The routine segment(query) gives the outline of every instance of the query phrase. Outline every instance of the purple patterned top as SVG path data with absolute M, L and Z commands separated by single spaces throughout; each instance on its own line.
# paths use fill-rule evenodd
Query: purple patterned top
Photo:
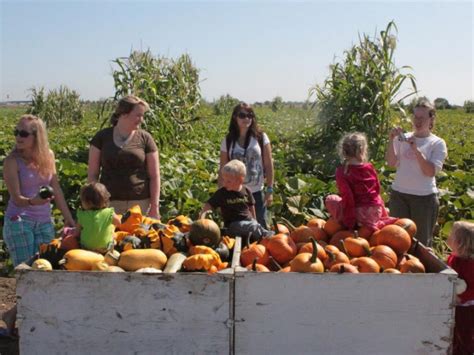
M 42 177 L 37 171 L 26 166 L 22 159 L 16 158 L 19 170 L 20 194 L 28 198 L 32 198 L 36 196 L 41 186 L 50 184 L 52 176 L 51 174 L 46 177 Z M 38 222 L 51 222 L 51 204 L 48 203 L 40 205 L 20 207 L 16 205 L 12 199 L 9 199 L 5 215 L 8 219 L 16 216 L 27 217 Z

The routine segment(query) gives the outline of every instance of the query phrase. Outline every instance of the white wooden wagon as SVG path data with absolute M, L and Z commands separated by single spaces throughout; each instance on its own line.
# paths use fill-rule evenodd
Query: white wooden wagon
M 454 300 L 457 275 L 420 244 L 414 252 L 427 266 L 428 274 L 330 274 L 266 273 L 241 272 L 239 268 L 214 275 L 196 273 L 154 274 L 51 271 L 53 272 L 23 271 L 18 274 L 17 288 L 21 354 L 54 354 L 58 353 L 79 354 L 191 354 L 265 354 L 449 354 L 454 316 Z M 239 259 L 236 252 L 234 262 Z

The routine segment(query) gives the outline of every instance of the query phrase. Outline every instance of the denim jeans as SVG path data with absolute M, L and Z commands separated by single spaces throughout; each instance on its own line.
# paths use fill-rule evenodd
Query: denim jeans
M 254 193 L 253 192 L 253 196 L 255 200 L 255 204 L 256 218 L 258 222 L 264 229 L 268 229 L 268 226 L 266 220 L 266 216 L 267 210 L 265 205 L 264 204 L 264 194 L 263 190 L 261 190 Z
M 250 220 L 236 221 L 229 224 L 228 228 L 228 232 L 230 236 L 240 236 L 244 239 L 244 243 L 246 243 L 246 238 L 250 235 L 250 242 L 256 241 L 260 240 L 265 237 L 268 237 L 274 234 L 274 232 L 264 229 L 256 220 L 252 219 Z

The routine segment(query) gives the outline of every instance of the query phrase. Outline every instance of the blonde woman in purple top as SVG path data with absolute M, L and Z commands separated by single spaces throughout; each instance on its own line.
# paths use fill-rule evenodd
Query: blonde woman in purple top
M 54 237 L 55 233 L 51 215 L 51 200 L 55 201 L 63 216 L 65 226 L 74 226 L 75 224 L 66 202 L 56 174 L 54 154 L 49 147 L 45 125 L 41 119 L 32 115 L 25 115 L 20 118 L 14 131 L 16 141 L 13 149 L 3 162 L 3 172 L 4 180 L 10 196 L 5 214 L 3 232 L 3 237 L 15 266 L 31 258 L 38 250 L 40 244 L 49 242 Z M 38 192 L 42 186 L 51 186 L 53 193 L 52 197 L 42 198 Z

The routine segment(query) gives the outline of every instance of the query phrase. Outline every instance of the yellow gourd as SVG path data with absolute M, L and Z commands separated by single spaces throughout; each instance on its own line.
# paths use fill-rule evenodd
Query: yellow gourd
M 95 252 L 79 249 L 74 249 L 67 252 L 64 256 L 63 260 L 60 261 L 60 264 L 64 266 L 65 269 L 78 271 L 83 270 L 92 270 L 94 264 L 104 260 L 104 257 L 100 254 Z
M 165 265 L 167 261 L 167 257 L 161 250 L 155 249 L 131 249 L 121 253 L 118 265 L 120 267 L 127 271 L 135 271 L 142 268 L 151 267 L 156 268 L 162 270 Z

